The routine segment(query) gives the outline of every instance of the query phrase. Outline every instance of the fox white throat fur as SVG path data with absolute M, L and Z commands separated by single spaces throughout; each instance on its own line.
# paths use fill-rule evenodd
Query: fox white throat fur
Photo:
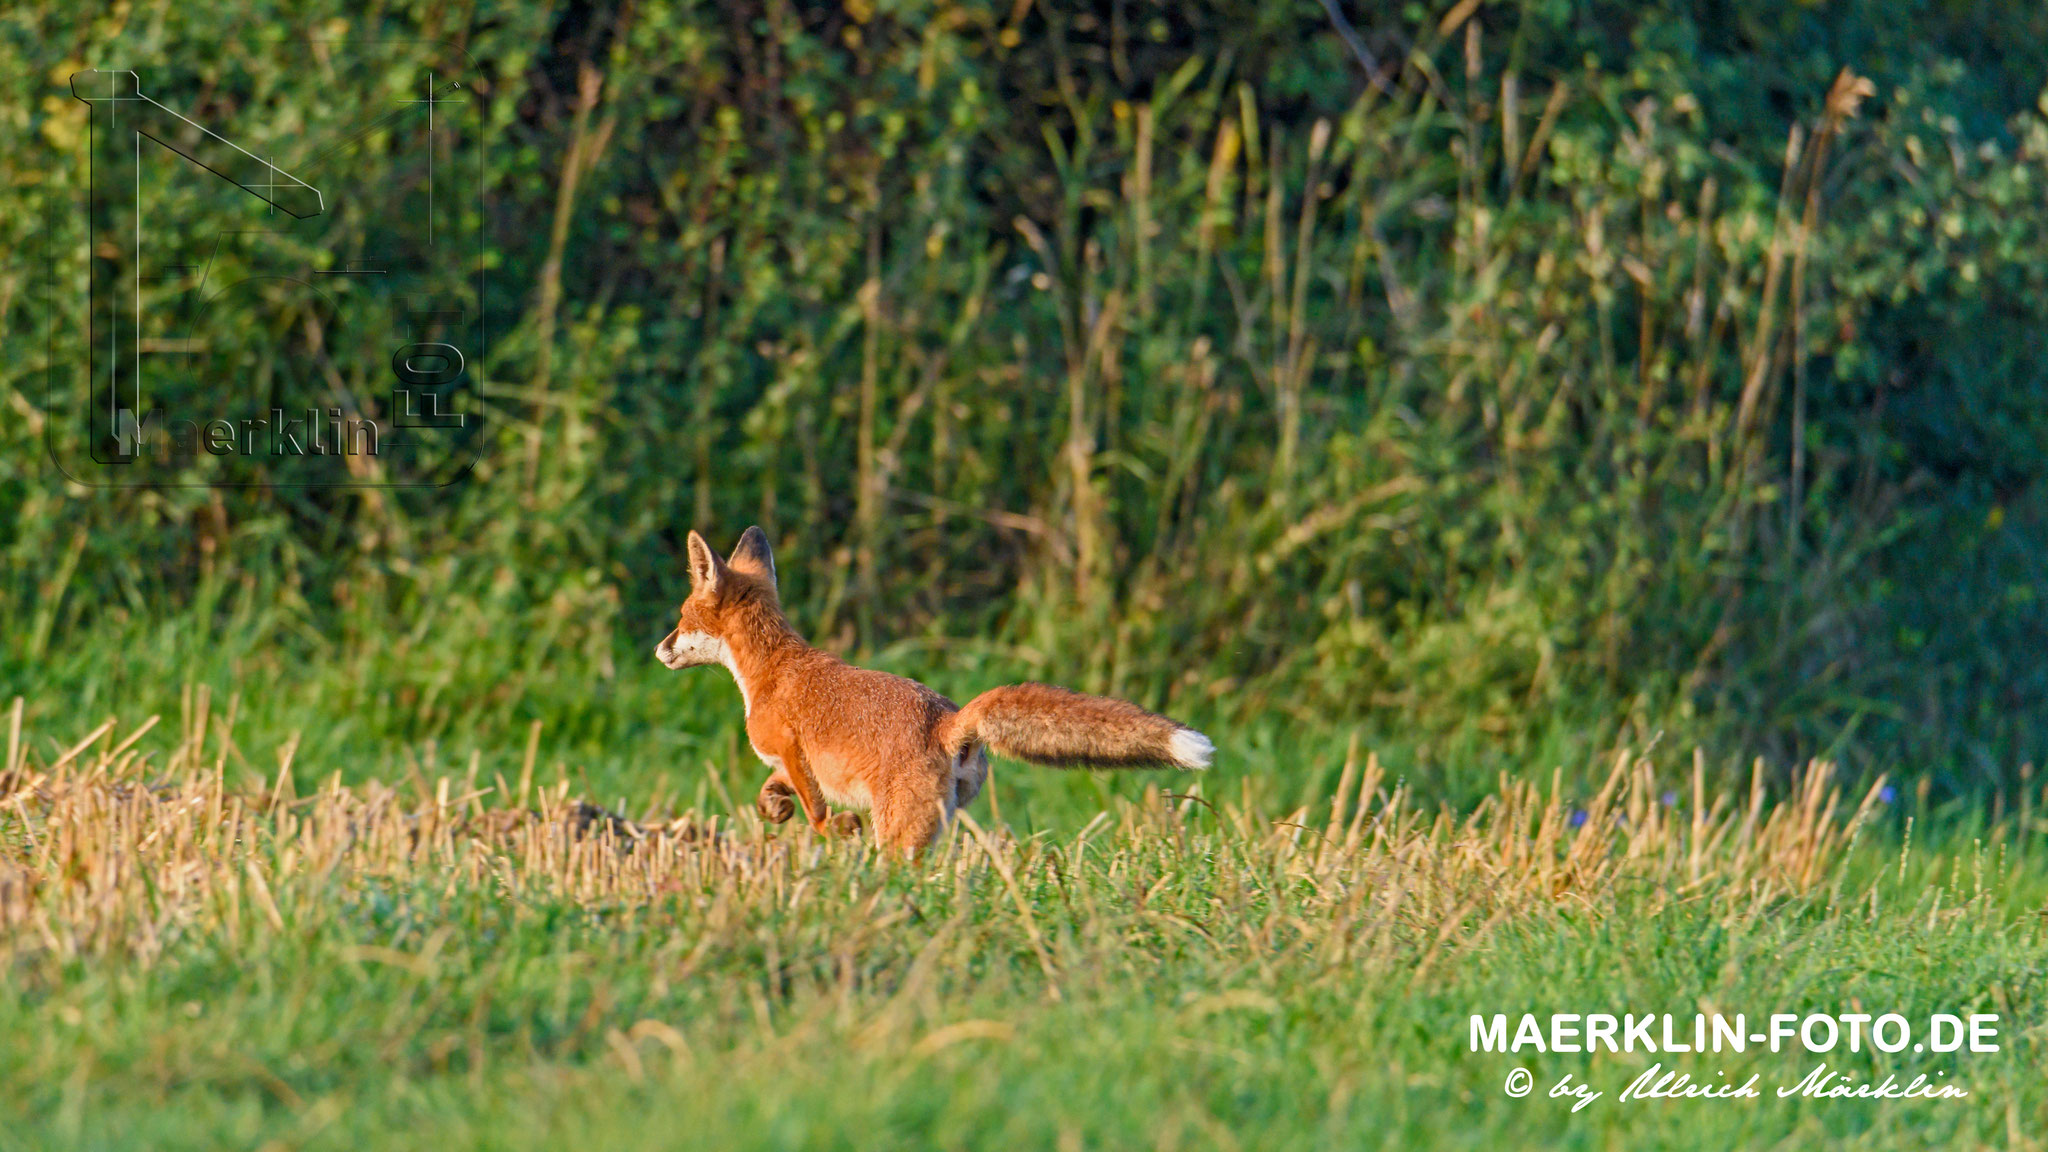
M 805 643 L 781 611 L 772 553 L 763 530 L 750 526 L 728 558 L 722 558 L 693 530 L 688 537 L 691 590 L 674 628 L 655 649 L 655 656 L 671 670 L 722 663 L 740 689 L 749 744 L 771 772 L 757 798 L 757 810 L 770 822 L 788 821 L 800 807 L 810 825 L 821 834 L 857 834 L 862 822 L 853 812 L 830 813 L 826 803 L 869 809 L 879 841 L 895 851 L 914 854 L 932 843 L 960 807 L 978 795 L 989 771 L 986 751 L 1055 767 L 1206 769 L 1214 756 L 1212 741 L 1192 728 L 1126 702 L 1033 683 L 994 688 L 961 706 L 914 680 L 852 666 Z

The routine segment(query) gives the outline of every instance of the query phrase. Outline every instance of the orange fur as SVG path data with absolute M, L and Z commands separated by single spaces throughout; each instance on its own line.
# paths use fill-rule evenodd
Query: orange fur
M 745 700 L 747 738 L 758 756 L 773 770 L 756 803 L 765 820 L 786 821 L 800 805 L 811 827 L 823 834 L 857 832 L 860 819 L 848 813 L 831 814 L 827 803 L 870 810 L 880 842 L 898 851 L 915 852 L 932 843 L 958 808 L 979 793 L 988 772 L 984 748 L 1036 763 L 1098 767 L 1207 767 L 1212 747 L 1199 732 L 1128 703 L 1041 684 L 1024 684 L 992 689 L 962 707 L 920 683 L 882 672 L 857 668 L 808 645 L 789 624 L 780 607 L 771 552 L 761 529 L 748 527 L 729 560 L 720 558 L 694 530 L 688 535 L 692 591 L 680 609 L 678 622 L 655 653 L 671 669 L 722 662 L 732 672 Z

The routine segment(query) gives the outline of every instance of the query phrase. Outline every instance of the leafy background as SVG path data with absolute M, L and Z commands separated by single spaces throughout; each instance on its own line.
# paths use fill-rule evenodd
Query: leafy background
M 491 8 L 235 3 L 17 6 L 0 18 L 0 179 L 8 188 L 0 279 L 0 691 L 41 711 L 172 708 L 185 682 L 247 683 L 250 720 L 344 747 L 481 739 L 535 722 L 589 749 L 657 739 L 681 698 L 724 702 L 710 676 L 670 679 L 646 656 L 682 591 L 687 529 L 728 544 L 748 522 L 769 530 L 793 618 L 819 644 L 931 680 L 957 698 L 1016 675 L 1117 693 L 1219 728 L 1226 752 L 1357 731 L 1446 796 L 1472 792 L 1500 769 L 1579 765 L 1612 742 L 1698 742 L 1732 770 L 1822 755 L 1918 778 L 1922 793 L 2006 802 L 2044 754 L 2044 325 L 2048 315 L 2048 8 L 2015 2 L 1298 3 L 579 3 Z M 62 77 L 141 61 L 289 165 L 324 105 L 322 76 L 277 66 L 262 45 L 300 33 L 361 41 L 394 92 L 450 44 L 477 61 L 492 349 L 476 377 L 489 443 L 468 482 L 437 491 L 81 487 L 55 475 L 45 448 L 48 361 L 80 355 L 49 323 L 75 309 L 80 106 Z M 281 371 L 305 356 L 289 316 L 232 338 Z M 422 174 L 372 143 L 359 160 L 395 188 Z M 358 375 L 344 389 L 355 410 L 377 415 L 386 383 Z M 667 738 L 689 753 L 731 745 L 728 725 Z

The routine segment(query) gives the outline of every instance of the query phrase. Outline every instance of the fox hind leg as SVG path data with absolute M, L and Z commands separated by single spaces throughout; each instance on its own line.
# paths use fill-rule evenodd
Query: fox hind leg
M 954 783 L 950 772 L 935 772 L 876 796 L 872 810 L 877 838 L 886 849 L 906 857 L 918 857 L 934 843 L 952 817 L 955 805 Z
M 988 763 L 985 751 L 981 746 L 974 746 L 962 752 L 954 761 L 951 773 L 954 808 L 964 807 L 975 799 L 984 786 L 988 773 Z

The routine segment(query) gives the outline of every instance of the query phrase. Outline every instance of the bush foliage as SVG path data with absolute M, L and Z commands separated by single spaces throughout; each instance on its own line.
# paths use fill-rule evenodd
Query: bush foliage
M 0 681 L 36 682 L 57 650 L 227 634 L 273 662 L 352 661 L 366 684 L 408 686 L 393 723 L 428 736 L 477 711 L 517 716 L 543 669 L 607 678 L 656 640 L 683 582 L 682 536 L 693 525 L 722 543 L 757 521 L 774 540 L 793 617 L 818 642 L 916 667 L 942 658 L 1074 683 L 1203 716 L 1270 716 L 1525 747 L 1551 724 L 1628 723 L 1791 757 L 1821 751 L 1932 774 L 1946 787 L 2001 786 L 2044 751 L 2041 605 L 2048 277 L 2048 14 L 2020 2 L 1319 4 L 583 3 L 488 12 L 463 25 L 429 4 L 282 6 L 246 0 L 216 8 L 27 6 L 0 18 L 9 270 L 0 273 L 8 418 L 0 427 Z M 149 65 L 167 92 L 192 93 L 290 166 L 325 129 L 322 74 L 273 66 L 266 42 L 303 34 L 358 41 L 393 92 L 454 47 L 476 61 L 493 348 L 475 375 L 490 444 L 469 481 L 438 491 L 81 487 L 53 474 L 43 447 L 48 361 L 72 362 L 82 246 L 74 69 Z M 283 374 L 305 358 L 303 319 L 280 302 L 276 324 L 223 335 Z M 371 140 L 360 157 L 396 187 L 424 176 Z M 354 410 L 381 415 L 380 380 L 339 380 Z

